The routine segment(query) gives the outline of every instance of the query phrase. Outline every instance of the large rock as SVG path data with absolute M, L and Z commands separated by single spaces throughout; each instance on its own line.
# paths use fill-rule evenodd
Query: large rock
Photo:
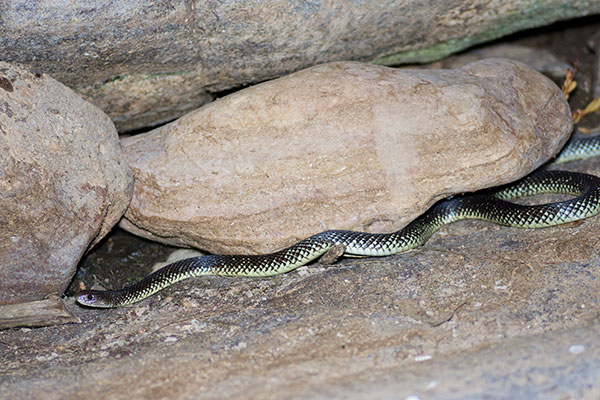
M 119 219 L 128 205 L 133 185 L 131 172 L 122 156 L 115 127 L 110 120 L 101 110 L 85 101 L 65 86 L 44 74 L 27 71 L 0 61 L 0 211 L 0 304 L 24 302 L 43 298 L 50 294 L 62 294 L 74 274 L 77 263 L 85 251 L 104 236 Z
M 97 0 L 61 2 L 59 6 L 53 1 L 12 0 L 0 2 L 0 58 L 5 61 L 26 63 L 73 87 L 107 112 L 121 130 L 134 129 L 175 118 L 209 100 L 213 92 L 277 77 L 322 62 L 341 60 L 370 60 L 380 57 L 378 62 L 390 64 L 420 62 L 435 60 L 473 45 L 524 29 L 550 24 L 558 20 L 600 13 L 600 2 L 585 0 L 450 0 L 442 1 L 398 0 L 347 2 L 332 0 L 310 1 L 266 0 L 245 1 L 131 0 Z
M 395 231 L 445 196 L 509 182 L 530 172 L 556 153 L 565 142 L 572 128 L 569 108 L 560 90 L 547 78 L 519 63 L 505 60 L 483 60 L 456 70 L 400 70 L 355 62 L 325 64 L 240 91 L 208 105 L 162 128 L 123 140 L 124 153 L 135 174 L 135 193 L 121 226 L 135 233 L 172 244 L 193 246 L 213 252 L 265 252 L 286 246 L 300 239 L 327 229 L 348 229 L 375 232 Z

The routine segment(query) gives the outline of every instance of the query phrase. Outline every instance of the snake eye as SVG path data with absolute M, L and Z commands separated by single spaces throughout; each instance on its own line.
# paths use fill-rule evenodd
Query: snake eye
M 98 298 L 96 294 L 94 293 L 81 293 L 77 296 L 76 300 L 81 304 L 86 305 L 91 305 L 97 302 Z

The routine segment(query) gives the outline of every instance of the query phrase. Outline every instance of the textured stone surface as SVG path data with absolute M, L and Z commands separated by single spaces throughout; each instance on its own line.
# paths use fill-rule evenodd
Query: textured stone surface
M 563 61 L 547 50 L 525 46 L 500 43 L 495 45 L 485 46 L 454 56 L 449 57 L 437 62 L 427 64 L 422 66 L 423 68 L 434 69 L 442 68 L 447 69 L 454 69 L 482 59 L 491 58 L 505 58 L 520 62 L 535 70 L 560 81 L 564 80 L 567 69 L 574 69 L 573 66 Z
M 376 398 L 457 398 L 596 399 L 600 393 L 600 323 L 600 260 L 597 249 L 600 238 L 600 216 L 579 223 L 539 230 L 520 230 L 477 221 L 461 221 L 440 230 L 420 249 L 390 257 L 347 260 L 331 267 L 316 265 L 268 279 L 198 278 L 177 284 L 156 296 L 131 307 L 113 310 L 82 309 L 71 302 L 69 308 L 82 320 L 82 324 L 39 329 L 0 331 L 0 398 L 25 398 L 72 399 L 93 395 L 102 398 L 236 399 L 327 398 L 355 399 Z M 599 175 L 599 159 L 561 166 Z
M 360 63 L 329 63 L 240 91 L 221 99 L 154 131 L 123 140 L 123 150 L 136 178 L 134 195 L 122 226 L 135 233 L 169 243 L 194 246 L 212 252 L 263 252 L 275 250 L 326 229 L 347 229 L 374 232 L 395 231 L 445 196 L 510 182 L 526 174 L 554 155 L 566 140 L 572 127 L 568 106 L 560 90 L 551 81 L 521 64 L 505 60 L 484 60 L 456 70 L 400 70 Z
M 71 90 L 45 74 L 33 73 L 0 61 L 0 211 L 0 304 L 21 302 L 41 299 L 50 294 L 62 294 L 74 274 L 77 263 L 85 251 L 104 236 L 120 218 L 129 203 L 133 183 L 130 169 L 122 156 L 116 130 L 108 117 L 98 108 L 86 102 Z
M 431 61 L 473 45 L 524 29 L 546 25 L 556 21 L 600 12 L 600 2 L 589 0 L 448 0 L 444 1 L 392 0 L 369 2 L 262 0 L 247 1 L 141 0 L 98 0 L 54 3 L 49 1 L 13 0 L 0 2 L 0 52 L 2 60 L 28 64 L 75 88 L 105 110 L 122 130 L 139 128 L 177 117 L 210 99 L 210 92 L 266 80 L 319 63 L 338 60 L 368 60 L 392 54 L 379 60 L 383 64 Z

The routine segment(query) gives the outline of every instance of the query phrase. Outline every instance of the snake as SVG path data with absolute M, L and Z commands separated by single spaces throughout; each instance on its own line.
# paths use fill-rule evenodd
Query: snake
M 372 233 L 343 230 L 328 230 L 309 237 L 291 246 L 269 254 L 251 255 L 221 255 L 213 254 L 189 258 L 171 263 L 132 285 L 119 290 L 84 290 L 74 296 L 79 305 L 98 308 L 111 308 L 129 305 L 145 299 L 169 286 L 186 279 L 203 276 L 266 277 L 286 273 L 316 260 L 334 249 L 341 249 L 344 256 L 388 256 L 408 251 L 422 245 L 441 227 L 453 222 L 466 219 L 482 220 L 501 225 L 520 228 L 543 228 L 580 220 L 600 213 L 600 178 L 590 174 L 553 170 L 541 169 L 514 183 L 491 189 L 442 200 L 398 231 L 390 233 Z M 553 162 L 556 164 L 600 154 L 600 135 L 596 136 L 571 139 Z M 525 205 L 509 201 L 521 197 L 531 196 L 543 193 L 552 193 L 573 195 L 571 199 L 536 205 Z

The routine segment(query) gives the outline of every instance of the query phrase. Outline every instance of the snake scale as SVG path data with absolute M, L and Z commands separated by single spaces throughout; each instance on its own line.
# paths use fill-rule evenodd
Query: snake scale
M 274 253 L 261 255 L 209 255 L 190 258 L 172 263 L 153 273 L 134 285 L 118 290 L 99 291 L 87 290 L 76 294 L 76 302 L 91 307 L 109 308 L 122 306 L 138 302 L 175 283 L 189 278 L 208 275 L 264 277 L 288 272 L 319 258 L 334 247 L 341 248 L 344 255 L 365 256 L 386 256 L 404 252 L 422 245 L 442 226 L 462 219 L 479 219 L 502 225 L 523 228 L 542 228 L 570 222 L 593 216 L 600 212 L 600 178 L 588 174 L 560 171 L 540 170 L 517 182 L 492 191 L 485 191 L 444 200 L 437 203 L 425 213 L 398 231 L 392 233 L 376 234 L 352 231 L 334 230 L 322 232 Z M 600 136 L 571 140 L 553 163 L 559 163 L 600 154 Z M 568 200 L 538 205 L 522 205 L 507 201 L 515 198 L 534 195 L 541 193 L 557 193 L 577 196 Z

